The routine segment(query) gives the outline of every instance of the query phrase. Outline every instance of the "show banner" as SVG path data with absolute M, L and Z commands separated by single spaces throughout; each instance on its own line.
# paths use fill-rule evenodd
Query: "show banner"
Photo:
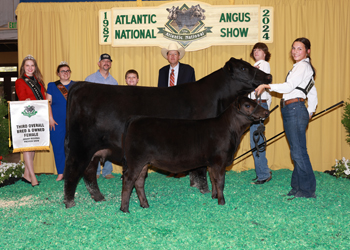
M 156 7 L 120 8 L 105 9 L 99 11 L 99 41 L 100 45 L 110 45 L 114 47 L 131 46 L 153 46 L 168 47 L 170 42 L 177 42 L 188 51 L 193 51 L 203 49 L 215 45 L 250 45 L 258 42 L 273 43 L 273 7 L 262 7 L 259 5 L 212 5 L 201 2 L 181 2 L 175 1 Z
M 9 102 L 10 110 L 11 129 L 12 135 L 13 148 L 13 152 L 33 151 L 40 150 L 49 150 L 50 143 L 49 124 L 49 117 L 48 100 L 38 100 L 36 101 L 15 101 Z

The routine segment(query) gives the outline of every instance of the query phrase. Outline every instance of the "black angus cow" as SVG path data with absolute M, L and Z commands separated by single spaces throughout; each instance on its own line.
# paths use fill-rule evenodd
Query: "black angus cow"
M 245 130 L 252 122 L 267 118 L 269 114 L 269 111 L 260 106 L 254 101 L 246 97 L 240 97 L 221 114 L 215 118 L 200 120 L 170 119 L 147 117 L 133 118 L 126 124 L 126 128 L 123 136 L 123 150 L 124 154 L 123 169 L 124 174 L 122 192 L 121 210 L 124 212 L 129 212 L 129 203 L 131 192 L 134 186 L 137 192 L 141 207 L 148 208 L 149 206 L 144 189 L 145 179 L 149 165 L 169 172 L 177 173 L 194 169 L 204 165 L 208 166 L 209 174 L 212 184 L 212 198 L 218 198 L 218 205 L 224 205 L 225 201 L 223 193 L 225 178 L 225 168 L 231 164 L 235 153 Z
M 133 115 L 140 115 L 156 117 L 180 119 L 201 119 L 214 117 L 222 113 L 239 95 L 246 94 L 255 89 L 259 84 L 266 84 L 272 82 L 272 76 L 261 71 L 242 60 L 231 58 L 224 67 L 193 83 L 184 84 L 169 88 L 140 87 L 130 86 L 114 86 L 83 82 L 77 82 L 69 91 L 67 105 L 66 136 L 65 142 L 66 162 L 64 174 L 65 178 L 64 191 L 64 202 L 67 208 L 74 206 L 74 194 L 80 178 L 82 177 L 91 196 L 96 201 L 101 201 L 105 199 L 99 190 L 96 178 L 97 163 L 101 159 L 106 159 L 118 164 L 122 163 L 121 139 L 125 124 L 128 118 Z M 206 175 L 206 166 L 190 172 L 190 185 L 196 187 L 203 193 L 209 192 Z

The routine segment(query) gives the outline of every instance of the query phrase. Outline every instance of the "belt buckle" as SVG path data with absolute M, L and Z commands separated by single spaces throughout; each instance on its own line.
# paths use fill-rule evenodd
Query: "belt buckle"
M 285 100 L 283 98 L 280 100 L 280 104 L 281 108 L 284 108 L 286 105 Z

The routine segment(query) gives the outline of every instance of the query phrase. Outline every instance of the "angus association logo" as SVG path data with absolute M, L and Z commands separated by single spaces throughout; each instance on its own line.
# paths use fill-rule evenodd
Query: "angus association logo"
M 21 112 L 24 116 L 28 116 L 30 118 L 32 116 L 36 115 L 37 113 L 37 111 L 36 111 L 34 106 L 27 105 L 29 106 L 25 107 L 24 111 L 22 112 Z
M 205 9 L 201 8 L 200 4 L 195 5 L 190 8 L 184 3 L 181 7 L 177 6 L 178 7 L 172 6 L 172 8 L 165 8 L 169 13 L 168 17 L 169 21 L 164 24 L 165 28 L 160 28 L 158 33 L 162 33 L 165 38 L 171 40 L 176 41 L 184 48 L 190 45 L 193 41 L 201 39 L 206 37 L 207 33 L 211 33 L 211 27 L 204 27 L 205 25 L 203 21 L 206 19 L 205 13 Z

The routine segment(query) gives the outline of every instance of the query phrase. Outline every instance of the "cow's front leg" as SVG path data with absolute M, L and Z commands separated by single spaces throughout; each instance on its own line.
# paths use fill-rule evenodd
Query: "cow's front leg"
M 225 167 L 223 166 L 224 167 L 220 167 L 220 171 L 218 173 L 217 184 L 218 202 L 219 205 L 225 205 L 225 201 L 223 191 L 224 191 L 225 179 Z
M 97 202 L 101 201 L 105 201 L 105 199 L 101 192 L 100 191 L 97 183 L 96 174 L 98 164 L 99 160 L 99 157 L 95 157 L 93 161 L 90 161 L 89 165 L 85 170 L 83 175 L 85 184 L 87 189 L 90 194 L 92 199 L 93 199 Z
M 190 186 L 193 187 L 197 187 L 200 191 L 202 193 L 209 193 L 210 191 L 208 187 L 207 176 L 206 171 L 207 173 L 207 167 L 205 166 L 206 167 L 201 167 L 192 171 L 189 173 L 190 177 Z
M 135 183 L 135 188 L 140 202 L 140 206 L 144 208 L 148 208 L 149 206 L 145 193 L 144 187 L 145 179 L 147 174 L 148 166 L 144 166 L 144 167 L 141 172 Z

